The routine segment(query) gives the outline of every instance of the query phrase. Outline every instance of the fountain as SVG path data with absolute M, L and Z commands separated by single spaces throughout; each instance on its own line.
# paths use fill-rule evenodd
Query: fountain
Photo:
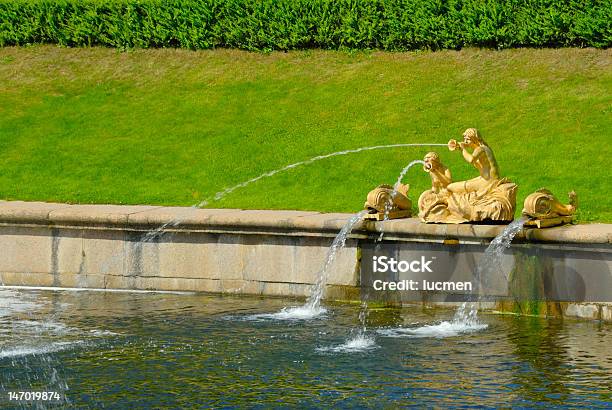
M 277 300 L 216 298 L 204 295 L 188 295 L 190 299 L 172 298 L 172 291 L 152 303 L 143 290 L 129 292 L 121 300 L 115 291 L 90 305 L 81 301 L 96 296 L 53 296 L 52 316 L 33 316 L 31 305 L 23 307 L 4 296 L 10 308 L 4 319 L 5 326 L 11 326 L 17 337 L 2 336 L 7 340 L 0 350 L 0 360 L 7 364 L 3 384 L 25 389 L 42 388 L 59 392 L 62 403 L 80 405 L 95 394 L 108 400 L 116 399 L 114 391 L 99 390 L 101 386 L 128 385 L 141 377 L 150 364 L 180 359 L 172 369 L 188 369 L 182 374 L 171 374 L 164 383 L 183 380 L 193 374 L 215 372 L 219 378 L 202 388 L 208 391 L 217 389 L 219 379 L 238 389 L 252 389 L 252 375 L 271 365 L 283 364 L 284 368 L 297 370 L 295 377 L 307 383 L 313 377 L 323 377 L 338 368 L 338 380 L 352 374 L 351 389 L 360 382 L 363 368 L 378 370 L 390 380 L 412 380 L 404 373 L 388 375 L 389 370 L 415 367 L 414 379 L 428 376 L 422 369 L 432 365 L 432 353 L 439 363 L 446 363 L 450 351 L 454 357 L 453 368 L 465 356 L 464 370 L 481 371 L 488 366 L 474 365 L 474 348 L 480 346 L 494 347 L 496 363 L 488 367 L 499 369 L 518 360 L 498 332 L 505 331 L 516 337 L 516 332 L 501 326 L 515 317 L 488 317 L 486 321 L 479 318 L 478 309 L 486 282 L 502 264 L 503 255 L 524 226 L 541 228 L 572 222 L 577 206 L 576 194 L 571 192 L 569 205 L 562 204 L 549 190 L 541 189 L 526 197 L 521 219 L 514 219 L 516 185 L 501 176 L 492 151 L 475 130 L 469 129 L 460 145 L 450 140 L 448 146 L 454 151 L 461 147 L 464 159 L 476 167 L 482 175 L 469 181 L 453 182 L 451 171 L 434 151 L 427 153 L 423 160 L 413 160 L 402 169 L 394 185 L 379 185 L 367 195 L 365 209 L 349 217 L 332 242 L 303 306 L 291 307 Z M 402 180 L 417 163 L 431 179 L 431 188 L 422 193 L 418 201 L 419 217 L 424 231 L 436 227 L 423 224 L 509 223 L 489 244 L 473 271 L 481 285 L 477 299 L 470 299 L 435 323 L 425 309 L 410 311 L 403 319 L 399 313 L 381 327 L 374 318 L 375 309 L 366 324 L 369 299 L 365 296 L 362 301 L 357 325 L 354 312 L 348 306 L 336 306 L 330 315 L 322 302 L 330 274 L 353 229 L 372 229 L 372 224 L 358 225 L 363 220 L 381 221 L 379 240 L 369 239 L 379 249 L 386 221 L 410 217 L 413 204 L 409 197 L 410 186 Z M 320 156 L 272 171 L 222 191 L 214 196 L 215 201 L 239 188 L 282 171 L 337 155 L 387 147 L 447 144 L 397 144 L 388 146 L 368 147 Z M 183 219 L 175 219 L 139 236 L 137 250 L 182 223 Z M 92 388 L 86 384 L 101 373 L 109 380 Z M 410 361 L 393 366 L 387 365 L 391 357 L 411 357 Z M 297 363 L 317 364 L 320 373 L 306 372 Z M 279 375 L 274 369 L 265 374 L 264 390 L 270 390 L 267 383 Z M 594 386 L 602 390 L 606 387 L 597 372 L 593 371 Z M 143 371 L 120 372 L 127 364 L 135 367 L 143 363 Z M 155 407 L 159 402 L 142 400 L 139 407 Z M 316 387 L 313 405 L 320 404 L 320 387 Z M 302 405 L 304 392 L 300 387 L 295 404 Z M 91 311 L 104 312 L 100 319 L 92 319 Z M 25 337 L 37 341 L 24 346 L 20 339 Z M 539 329 L 533 329 L 534 339 L 541 340 Z M 590 385 L 583 395 L 588 399 L 593 392 Z M 90 388 L 81 397 L 76 392 L 85 387 Z M 118 404 L 128 408 L 132 403 L 125 400 Z M 483 372 L 482 379 L 498 380 Z M 245 385 L 232 384 L 243 377 Z M 420 224 L 416 218 L 406 225 Z M 287 393 L 284 388 L 279 394 L 283 399 Z M 75 309 L 82 309 L 79 315 L 72 315 Z M 180 407 L 180 403 L 172 403 L 168 407 Z M 21 310 L 29 312 L 25 320 Z M 253 362 L 260 368 L 253 372 Z M 74 298 L 72 305 L 64 302 Z M 105 306 L 113 307 L 104 313 Z M 225 391 L 219 394 L 226 400 Z
M 578 200 L 574 191 L 569 194 L 570 201 L 569 205 L 562 204 L 549 190 L 542 188 L 529 195 L 525 200 L 521 218 L 514 221 L 517 185 L 501 175 L 500 170 L 492 150 L 475 128 L 468 128 L 463 134 L 463 141 L 449 140 L 447 146 L 451 152 L 460 152 L 464 160 L 475 167 L 480 175 L 467 181 L 453 181 L 452 173 L 442 162 L 436 152 L 428 152 L 422 161 L 413 161 L 403 170 L 394 186 L 380 185 L 368 193 L 365 207 L 368 212 L 364 219 L 380 221 L 409 217 L 412 203 L 408 196 L 409 185 L 400 183 L 408 170 L 414 163 L 423 163 L 423 170 L 431 177 L 431 188 L 423 192 L 418 199 L 419 218 L 424 223 L 458 224 L 465 223 L 488 223 L 509 224 L 502 232 L 491 241 L 476 269 L 476 275 L 481 286 L 493 272 L 501 266 L 501 257 L 519 231 L 524 227 L 533 227 L 544 228 L 573 222 Z M 458 308 L 452 323 L 470 326 L 477 324 L 478 303 L 466 302 Z M 385 225 L 381 223 L 378 243 L 382 240 Z
M 423 161 L 417 160 L 410 163 L 402 171 L 395 185 L 380 185 L 368 193 L 365 208 L 369 213 L 363 218 L 377 221 L 409 217 L 412 203 L 408 196 L 409 185 L 400 183 L 410 167 L 416 163 L 422 163 L 424 171 L 428 173 L 431 179 L 432 187 L 421 194 L 418 200 L 419 218 L 426 223 L 443 223 L 452 224 L 480 222 L 509 224 L 515 217 L 517 185 L 501 175 L 492 149 L 484 140 L 476 128 L 468 128 L 463 134 L 463 141 L 449 140 L 447 147 L 454 152 L 461 152 L 463 159 L 477 169 L 480 175 L 470 180 L 453 182 L 451 172 L 441 161 L 439 155 L 435 152 L 426 153 Z M 522 213 L 527 219 L 525 226 L 549 227 L 572 222 L 577 206 L 577 195 L 572 191 L 569 195 L 570 201 L 569 205 L 562 204 L 549 190 L 542 188 L 529 195 L 525 200 Z

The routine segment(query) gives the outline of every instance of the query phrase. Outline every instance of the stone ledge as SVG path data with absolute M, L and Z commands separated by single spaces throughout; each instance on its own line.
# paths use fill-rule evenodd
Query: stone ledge
M 252 232 L 285 235 L 297 232 L 324 235 L 337 232 L 352 215 L 341 213 L 322 213 L 309 211 L 217 209 L 201 209 L 190 207 L 132 206 L 112 205 L 76 205 L 36 202 L 0 201 L 0 224 L 31 224 L 49 226 L 103 227 L 117 229 L 149 230 L 169 224 L 165 229 L 180 230 L 195 230 L 209 232 Z M 470 242 L 487 242 L 503 231 L 505 225 L 487 225 L 465 224 L 457 225 L 423 224 L 416 217 L 382 222 L 363 221 L 355 225 L 354 236 L 376 236 L 384 225 L 386 239 L 409 241 L 428 240 L 443 241 L 449 239 Z M 517 242 L 599 244 L 612 244 L 612 224 L 584 224 L 542 229 L 532 228 L 525 229 L 517 235 Z

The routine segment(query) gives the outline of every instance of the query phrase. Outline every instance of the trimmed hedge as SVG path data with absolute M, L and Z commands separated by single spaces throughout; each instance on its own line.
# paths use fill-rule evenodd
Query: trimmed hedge
M 426 49 L 458 49 L 468 45 L 489 48 L 587 46 L 605 48 L 612 43 L 612 0 L 285 0 L 0 0 L 0 45 L 20 45 L 36 43 L 54 43 L 67 46 L 100 45 L 123 48 L 176 47 L 199 49 L 222 47 L 256 50 L 281 50 L 314 48 L 335 49 L 339 48 L 401 50 Z

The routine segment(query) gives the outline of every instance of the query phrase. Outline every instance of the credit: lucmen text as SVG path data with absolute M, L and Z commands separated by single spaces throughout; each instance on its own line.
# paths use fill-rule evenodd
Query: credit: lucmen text
M 472 283 L 468 281 L 462 282 L 432 281 L 424 280 L 420 281 L 414 280 L 386 281 L 380 280 L 374 280 L 372 284 L 375 291 L 383 291 L 387 290 L 392 291 L 420 291 L 418 290 L 427 291 L 472 291 Z

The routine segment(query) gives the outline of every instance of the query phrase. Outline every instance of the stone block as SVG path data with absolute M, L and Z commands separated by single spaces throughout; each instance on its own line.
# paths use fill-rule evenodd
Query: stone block
M 230 227 L 237 230 L 245 229 L 248 230 L 255 230 L 263 228 L 272 228 L 281 230 L 294 228 L 294 222 L 296 218 L 318 214 L 317 212 L 294 211 L 251 210 L 243 210 L 236 212 L 231 212 L 215 214 L 210 216 L 208 223 L 213 226 L 217 226 Z
M 158 259 L 158 266 L 157 273 L 153 272 L 148 274 L 157 276 L 219 279 L 223 278 L 232 279 L 243 279 L 245 245 L 242 244 L 243 235 L 231 235 L 199 233 L 195 233 L 179 233 L 166 237 L 167 241 L 163 241 L 158 244 L 158 255 L 149 257 Z
M 278 296 L 297 297 L 304 298 L 310 295 L 311 289 L 311 285 L 299 284 L 288 283 L 274 282 L 267 282 L 263 284 L 262 294 L 269 296 Z M 297 306 L 300 303 L 296 303 Z
M 130 225 L 142 225 L 156 227 L 160 227 L 165 224 L 169 224 L 167 229 L 181 229 L 187 227 L 192 227 L 205 228 L 208 224 L 210 217 L 214 215 L 240 212 L 240 210 L 234 209 L 203 209 L 192 207 L 160 207 L 154 209 L 133 213 L 128 215 L 128 221 Z
M 531 242 L 548 242 L 571 243 L 606 244 L 610 243 L 612 236 L 612 224 L 580 224 L 576 225 L 569 225 L 551 228 L 537 229 L 529 229 L 525 230 L 525 238 Z
M 307 215 L 299 216 L 293 219 L 293 226 L 295 229 L 306 230 L 306 231 L 311 230 L 316 231 L 318 230 L 329 231 L 335 234 L 345 225 L 347 221 L 351 218 L 352 214 L 342 213 L 314 213 Z M 356 226 L 354 231 L 358 231 L 358 228 L 363 228 L 363 226 Z
M 126 235 L 126 231 L 120 230 L 95 230 L 85 229 L 82 234 L 82 257 L 84 261 L 84 267 L 82 272 L 89 274 L 106 274 L 123 275 L 126 271 L 126 257 L 129 246 L 125 243 Z
M 0 226 L 0 247 L 1 251 L 0 264 L 0 272 L 22 272 L 31 273 L 35 272 L 44 273 L 48 273 L 52 272 L 53 232 L 46 227 Z
M 608 322 L 612 322 L 612 303 L 601 304 L 601 320 Z
M 4 223 L 8 222 L 29 223 L 38 223 L 44 225 L 48 224 L 50 212 L 61 209 L 69 208 L 71 205 L 58 203 L 33 202 L 13 201 L 2 201 L 0 204 L 0 221 Z
M 52 260 L 52 264 L 57 272 L 77 273 L 85 270 L 86 261 L 83 246 L 83 230 L 65 229 L 63 228 L 51 229 L 53 243 L 51 256 Z
M 24 286 L 54 286 L 54 275 L 44 272 L 0 272 L 0 280 L 3 285 Z
M 574 317 L 586 319 L 599 319 L 599 308 L 596 304 L 580 303 L 569 303 L 566 308 L 565 315 L 569 317 Z
M 128 215 L 158 208 L 154 206 L 135 206 L 113 205 L 71 205 L 71 206 L 51 211 L 49 214 L 49 222 L 58 225 L 83 225 L 104 226 L 127 225 Z

